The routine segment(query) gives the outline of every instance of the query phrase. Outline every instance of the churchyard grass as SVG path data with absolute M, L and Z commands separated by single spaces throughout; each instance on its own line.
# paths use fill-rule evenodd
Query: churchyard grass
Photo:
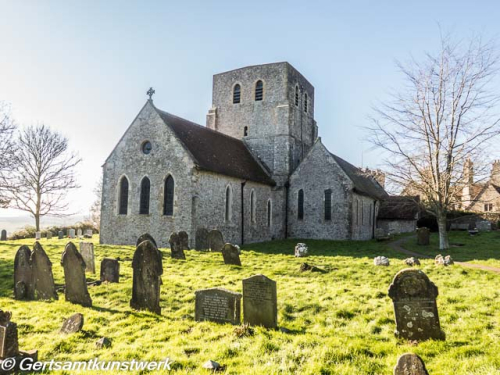
M 170 250 L 163 248 L 163 284 L 161 288 L 161 316 L 146 312 L 133 311 L 129 306 L 132 286 L 131 260 L 135 247 L 98 245 L 98 238 L 94 236 L 97 273 L 103 257 L 120 257 L 120 283 L 89 287 L 94 307 L 86 308 L 66 302 L 61 292 L 58 301 L 17 301 L 13 299 L 13 262 L 16 251 L 21 244 L 33 245 L 33 239 L 0 243 L 0 309 L 14 312 L 12 320 L 18 324 L 21 350 L 38 349 L 40 360 L 88 360 L 96 357 L 102 360 L 159 360 L 170 357 L 174 374 L 208 373 L 201 365 L 211 358 L 224 366 L 225 374 L 390 374 L 399 355 L 410 351 L 421 356 L 431 374 L 498 374 L 500 370 L 500 274 L 454 266 L 437 268 L 432 260 L 423 260 L 421 268 L 440 290 L 437 300 L 442 328 L 446 334 L 446 341 L 429 341 L 416 344 L 394 338 L 395 323 L 392 302 L 386 293 L 396 272 L 406 267 L 403 263 L 404 256 L 389 249 L 386 242 L 281 241 L 243 246 L 241 258 L 243 267 L 224 265 L 221 253 L 185 251 L 187 260 L 170 259 Z M 257 328 L 251 330 L 209 322 L 194 322 L 195 290 L 216 287 L 242 292 L 242 279 L 261 273 L 277 282 L 278 308 L 278 325 L 290 332 Z M 61 254 L 67 241 L 55 239 L 40 241 L 51 260 L 56 284 L 64 284 Z M 58 333 L 64 318 L 78 312 L 84 315 L 83 331 L 68 336 Z M 293 258 L 294 245 L 298 242 L 306 242 L 311 256 L 304 258 Z M 323 268 L 327 273 L 299 272 L 299 266 L 304 262 Z M 373 257 L 384 254 L 392 261 L 389 267 L 373 266 Z M 94 343 L 104 335 L 112 340 L 112 347 L 97 350 Z M 497 234 L 486 234 L 477 239 L 496 238 Z M 86 274 L 89 281 L 100 278 L 97 274 Z

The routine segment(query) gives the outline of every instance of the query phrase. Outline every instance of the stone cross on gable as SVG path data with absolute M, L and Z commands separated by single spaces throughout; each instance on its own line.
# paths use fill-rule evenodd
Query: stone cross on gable
M 149 99 L 150 101 L 152 100 L 152 96 L 155 94 L 155 90 L 151 87 L 150 88 L 147 92 L 148 97 L 149 95 Z

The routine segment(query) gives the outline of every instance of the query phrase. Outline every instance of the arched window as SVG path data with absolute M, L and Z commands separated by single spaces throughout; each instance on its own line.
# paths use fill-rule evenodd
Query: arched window
M 233 89 L 233 104 L 239 104 L 241 99 L 241 86 L 238 84 L 236 84 Z
M 229 185 L 226 189 L 225 209 L 225 221 L 231 221 L 232 213 L 232 191 Z
M 304 98 L 304 112 L 307 113 L 308 111 L 308 97 L 307 93 L 305 93 Z
M 174 206 L 174 179 L 170 175 L 166 178 L 164 186 L 164 203 L 163 214 L 167 216 L 173 216 Z
M 304 216 L 304 193 L 303 189 L 300 189 L 298 192 L 298 218 L 299 220 L 303 220 Z
M 262 101 L 263 99 L 263 82 L 260 80 L 256 82 L 255 89 L 255 101 Z
M 148 177 L 144 177 L 141 182 L 140 201 L 140 207 L 139 214 L 149 214 L 150 196 L 150 181 Z
M 244 129 L 244 136 L 247 136 L 248 134 L 248 126 L 245 126 Z
M 295 87 L 295 106 L 299 107 L 299 87 L 297 84 Z
M 128 179 L 124 176 L 123 176 L 120 181 L 119 202 L 119 212 L 117 212 L 121 215 L 127 215 L 128 211 L 128 200 L 129 184 Z
M 254 223 L 256 222 L 256 202 L 255 193 L 253 189 L 251 192 L 250 200 L 251 216 L 251 222 Z
M 270 198 L 267 203 L 267 226 L 270 227 L 271 227 L 272 221 L 272 203 Z
M 324 197 L 324 218 L 326 221 L 330 221 L 331 219 L 332 207 L 331 203 L 332 195 L 332 190 L 330 189 L 328 189 L 324 191 L 325 196 Z

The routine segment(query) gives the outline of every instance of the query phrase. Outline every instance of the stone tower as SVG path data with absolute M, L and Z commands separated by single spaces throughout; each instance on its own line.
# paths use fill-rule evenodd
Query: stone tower
M 314 117 L 314 87 L 294 68 L 286 62 L 246 67 L 218 74 L 213 77 L 213 95 L 212 106 L 207 116 L 207 127 L 244 141 L 253 154 L 265 165 L 278 185 L 284 184 L 310 148 L 318 136 L 317 126 Z

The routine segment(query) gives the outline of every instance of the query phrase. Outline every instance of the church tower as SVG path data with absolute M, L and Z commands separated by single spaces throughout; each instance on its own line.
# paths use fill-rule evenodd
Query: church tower
M 284 184 L 316 140 L 318 133 L 316 122 L 314 118 L 314 88 L 301 73 L 286 62 L 268 64 L 246 67 L 214 75 L 213 80 L 213 95 L 212 106 L 207 116 L 207 127 L 244 141 L 253 154 L 265 165 L 278 185 Z

